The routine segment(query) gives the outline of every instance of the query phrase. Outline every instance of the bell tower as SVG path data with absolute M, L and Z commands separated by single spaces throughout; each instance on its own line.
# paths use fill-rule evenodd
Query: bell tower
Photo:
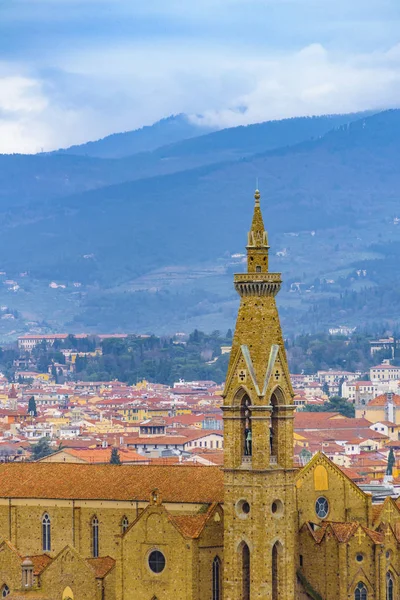
M 293 394 L 275 298 L 281 284 L 280 274 L 268 271 L 268 241 L 260 206 L 260 192 L 256 190 L 254 212 L 247 244 L 247 273 L 234 275 L 234 286 L 241 298 L 223 397 L 224 427 L 224 463 L 225 485 L 224 515 L 224 600 L 294 600 L 295 568 L 295 506 L 293 452 Z

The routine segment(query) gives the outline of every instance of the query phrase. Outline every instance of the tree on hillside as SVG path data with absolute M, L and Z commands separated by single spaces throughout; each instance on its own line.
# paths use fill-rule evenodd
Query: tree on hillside
M 355 417 L 355 410 L 354 405 L 350 403 L 347 399 L 337 396 L 332 396 L 328 401 L 321 405 L 313 406 L 315 405 L 305 405 L 304 410 L 306 412 L 338 412 L 343 415 L 347 417 Z
M 34 396 L 32 396 L 29 398 L 28 405 L 28 413 L 33 416 L 36 417 L 37 415 L 37 409 L 36 402 Z
M 118 449 L 117 447 L 113 447 L 111 452 L 110 463 L 111 464 L 118 465 L 122 465 Z
M 31 460 L 36 461 L 49 455 L 53 453 L 53 451 L 49 443 L 49 438 L 43 437 L 38 441 L 35 445 L 31 446 L 32 454 Z

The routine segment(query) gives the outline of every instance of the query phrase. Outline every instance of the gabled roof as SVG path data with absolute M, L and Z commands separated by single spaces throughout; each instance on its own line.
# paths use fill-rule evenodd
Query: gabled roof
M 324 521 L 315 530 L 310 522 L 305 524 L 305 529 L 308 530 L 313 537 L 316 543 L 320 544 L 326 535 L 332 534 L 339 543 L 347 543 L 350 539 L 356 535 L 360 528 L 362 532 L 361 535 L 367 536 L 372 540 L 374 544 L 379 544 L 383 543 L 385 537 L 383 533 L 366 528 L 358 522 L 334 522 Z
M 217 505 L 215 502 L 214 504 L 210 506 L 206 513 L 193 515 L 177 515 L 169 513 L 169 518 L 176 526 L 185 537 L 192 538 L 198 538 L 201 534 L 206 524 L 215 513 Z
M 350 484 L 356 493 L 361 496 L 367 501 L 368 496 L 348 477 L 344 471 L 334 463 L 322 452 L 317 452 L 313 457 L 295 476 L 296 485 L 300 487 L 301 483 L 301 479 L 305 477 L 309 471 L 313 469 L 317 464 L 322 464 L 327 467 L 331 470 L 335 471 L 339 475 L 346 479 Z

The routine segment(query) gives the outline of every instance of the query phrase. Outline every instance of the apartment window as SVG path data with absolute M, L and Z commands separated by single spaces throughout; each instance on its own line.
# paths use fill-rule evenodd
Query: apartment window
M 43 551 L 50 551 L 51 549 L 51 523 L 49 515 L 45 513 L 42 518 L 42 547 Z
M 92 556 L 96 559 L 99 555 L 99 522 L 96 515 L 92 519 L 91 523 L 92 535 Z

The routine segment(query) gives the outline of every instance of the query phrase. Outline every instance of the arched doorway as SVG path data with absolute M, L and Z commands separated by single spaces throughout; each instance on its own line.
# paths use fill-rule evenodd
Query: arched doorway
M 278 540 L 274 545 L 272 549 L 272 562 L 271 566 L 272 572 L 272 600 L 280 600 L 281 598 L 280 591 L 282 579 L 281 562 L 283 548 L 281 543 Z
M 248 546 L 245 542 L 242 542 L 238 548 L 240 562 L 241 584 L 242 592 L 241 596 L 241 600 L 250 600 L 250 589 L 251 585 L 250 580 L 250 550 Z

